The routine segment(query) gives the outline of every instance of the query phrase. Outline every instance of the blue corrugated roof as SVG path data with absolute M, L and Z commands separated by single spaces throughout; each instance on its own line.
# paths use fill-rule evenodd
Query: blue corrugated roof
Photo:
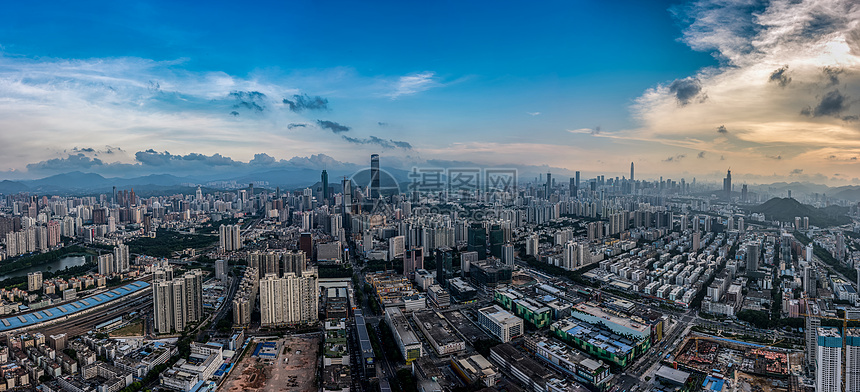
M 94 295 L 73 303 L 50 308 L 43 311 L 1 319 L 0 331 L 5 331 L 28 326 L 51 320 L 63 316 L 67 316 L 76 312 L 100 305 L 106 302 L 112 301 L 149 287 L 149 283 L 137 281 L 111 291 L 118 294 L 115 296 L 108 296 L 104 293 Z

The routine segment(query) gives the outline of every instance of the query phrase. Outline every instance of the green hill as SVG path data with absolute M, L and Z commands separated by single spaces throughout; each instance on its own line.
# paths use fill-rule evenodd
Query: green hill
M 764 213 L 766 220 L 777 220 L 783 222 L 793 222 L 795 217 L 809 217 L 809 224 L 813 226 L 823 227 L 836 226 L 851 223 L 851 219 L 846 216 L 847 209 L 839 207 L 828 207 L 824 209 L 820 209 L 809 205 L 802 204 L 791 198 L 773 198 L 762 204 L 750 209 L 751 212 Z

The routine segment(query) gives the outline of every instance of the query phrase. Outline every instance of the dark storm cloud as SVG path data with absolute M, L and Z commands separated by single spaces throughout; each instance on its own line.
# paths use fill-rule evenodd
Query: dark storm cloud
M 292 100 L 290 99 L 284 98 L 282 102 L 287 105 L 289 105 L 289 109 L 294 112 L 300 112 L 306 110 L 328 110 L 328 99 L 318 96 L 311 97 L 305 94 L 292 95 Z
M 825 93 L 820 102 L 813 108 L 809 106 L 801 110 L 800 114 L 806 116 L 818 117 L 825 116 L 840 117 L 841 113 L 849 108 L 850 106 L 849 98 L 841 94 L 838 89 Z M 850 120 L 847 117 L 846 120 Z
M 790 172 L 790 175 L 799 175 L 803 173 L 803 169 L 795 169 Z
M 317 120 L 318 126 L 324 129 L 328 129 L 334 133 L 341 133 L 346 132 L 351 130 L 351 127 L 346 126 L 340 124 L 336 122 L 325 120 Z
M 386 122 L 377 122 L 378 126 L 383 127 L 387 127 L 389 124 Z
M 844 71 L 842 68 L 826 66 L 822 70 L 823 73 L 828 86 L 834 86 L 839 84 L 839 77 Z
M 717 132 L 721 134 L 727 134 L 728 132 L 727 128 L 723 125 L 721 125 L 717 128 Z
M 27 164 L 27 171 L 34 171 L 57 170 L 68 171 L 84 169 L 88 169 L 97 166 L 103 165 L 103 163 L 100 159 L 87 157 L 82 153 L 70 154 L 65 158 L 56 158 L 35 163 Z
M 702 151 L 698 153 L 697 157 L 701 159 L 705 158 L 705 154 L 707 154 L 703 151 Z
M 149 148 L 148 150 L 135 153 L 135 160 L 143 165 L 154 166 L 172 165 L 181 164 L 184 162 L 192 162 L 203 165 L 210 166 L 229 166 L 241 164 L 241 162 L 235 161 L 231 158 L 223 156 L 217 153 L 210 156 L 197 153 L 192 153 L 185 155 L 175 155 L 168 152 L 159 152 Z
M 685 78 L 673 81 L 669 86 L 669 92 L 675 96 L 681 106 L 684 106 L 688 104 L 695 98 L 701 94 L 702 90 L 702 86 L 699 80 L 695 78 Z M 707 96 L 703 96 L 700 100 L 704 100 Z
M 364 145 L 377 145 L 387 149 L 399 148 L 406 149 L 413 149 L 410 143 L 403 141 L 399 141 L 388 139 L 383 139 L 375 136 L 371 136 L 367 138 L 356 138 L 345 136 L 341 136 L 344 140 L 350 143 Z
M 787 74 L 788 68 L 788 64 L 771 73 L 769 78 L 769 82 L 777 83 L 781 87 L 785 87 L 790 83 L 792 79 Z
M 309 125 L 305 123 L 289 123 L 287 127 L 288 129 L 292 129 L 300 127 L 306 127 Z

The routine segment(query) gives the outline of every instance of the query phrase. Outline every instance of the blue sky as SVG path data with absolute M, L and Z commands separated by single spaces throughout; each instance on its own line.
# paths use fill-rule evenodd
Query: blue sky
M 145 165 L 135 154 L 150 149 L 180 154 L 222 155 L 246 162 L 262 152 L 279 160 L 322 153 L 340 161 L 362 163 L 370 152 L 380 152 L 406 167 L 433 159 L 466 160 L 484 164 L 530 164 L 608 174 L 623 173 L 631 160 L 639 162 L 642 174 L 715 175 L 734 163 L 738 175 L 759 179 L 816 175 L 820 181 L 851 181 L 860 144 L 856 139 L 853 69 L 859 65 L 855 51 L 827 52 L 838 36 L 851 37 L 850 16 L 860 12 L 850 1 L 750 4 L 754 1 L 699 1 L 691 2 L 628 1 L 466 2 L 349 2 L 315 1 L 241 3 L 231 2 L 18 2 L 7 4 L 0 16 L 0 123 L 5 159 L 0 165 L 11 176 L 39 176 L 37 162 L 80 154 L 95 159 Z M 785 102 L 769 76 L 784 64 L 795 82 L 779 86 L 784 90 L 804 83 L 804 102 Z M 325 108 L 292 110 L 281 100 L 295 100 L 294 94 L 326 100 Z M 814 109 L 836 88 L 842 100 L 834 111 L 803 111 L 804 105 Z M 777 24 L 788 15 L 803 21 L 789 34 Z M 833 85 L 821 77 L 825 66 L 840 70 Z M 346 132 L 331 132 L 319 121 L 330 121 L 349 128 Z M 810 132 L 822 135 L 813 146 L 798 140 Z M 744 88 L 759 73 L 755 100 Z M 747 112 L 750 100 L 768 104 L 759 110 Z M 23 142 L 12 136 L 33 131 L 34 140 Z M 764 112 L 774 108 L 785 113 L 769 118 Z M 263 93 L 258 99 L 229 93 Z M 821 24 L 821 31 L 808 30 L 807 26 Z M 793 45 L 810 49 L 792 53 Z M 93 148 L 92 154 L 72 150 Z

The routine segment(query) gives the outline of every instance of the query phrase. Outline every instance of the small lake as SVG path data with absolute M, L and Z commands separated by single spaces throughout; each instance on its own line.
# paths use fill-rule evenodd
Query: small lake
M 41 271 L 43 272 L 48 271 L 55 272 L 69 267 L 73 267 L 82 265 L 86 263 L 86 258 L 83 256 L 67 256 L 56 261 L 41 265 L 27 268 L 6 274 L 0 276 L 0 280 L 1 280 L 13 277 L 23 276 L 27 276 L 27 273 Z

